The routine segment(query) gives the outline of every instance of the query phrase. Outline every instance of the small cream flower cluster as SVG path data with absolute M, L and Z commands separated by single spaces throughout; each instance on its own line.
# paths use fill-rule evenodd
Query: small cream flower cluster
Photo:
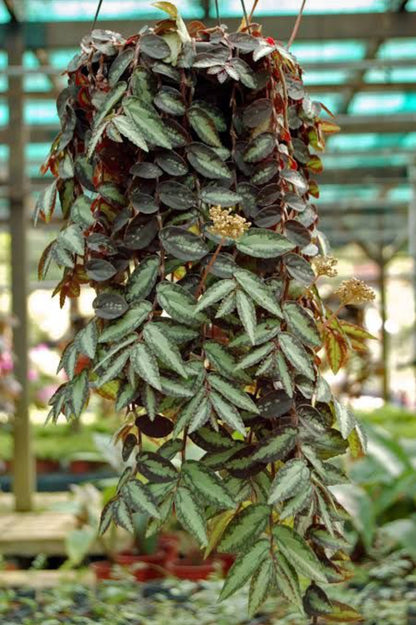
M 343 281 L 336 290 L 335 293 L 344 304 L 360 304 L 372 301 L 375 299 L 375 293 L 366 283 L 354 277 Z
M 338 273 L 336 266 L 338 261 L 335 257 L 331 256 L 325 256 L 319 255 L 313 259 L 313 265 L 315 272 L 318 277 L 322 276 L 335 277 Z
M 238 239 L 250 228 L 250 223 L 242 216 L 235 214 L 231 214 L 232 208 L 224 209 L 220 205 L 211 207 L 209 213 L 213 223 L 209 230 L 214 234 L 225 238 Z

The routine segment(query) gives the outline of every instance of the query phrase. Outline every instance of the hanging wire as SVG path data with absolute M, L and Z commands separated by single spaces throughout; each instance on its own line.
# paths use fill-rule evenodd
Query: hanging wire
M 304 9 L 306 4 L 306 0 L 303 0 L 300 10 L 295 23 L 294 27 L 287 45 L 288 50 L 289 49 L 293 43 L 297 35 L 298 29 L 299 29 L 303 14 Z
M 103 0 L 99 0 L 95 15 L 91 29 L 92 30 L 94 30 L 98 19 L 102 4 L 103 4 Z
M 217 24 L 219 26 L 221 25 L 221 21 L 219 7 L 219 0 L 215 0 L 215 8 L 216 12 Z
M 244 0 L 240 0 L 242 8 L 244 18 L 245 22 L 247 28 L 249 28 L 249 20 L 245 4 Z

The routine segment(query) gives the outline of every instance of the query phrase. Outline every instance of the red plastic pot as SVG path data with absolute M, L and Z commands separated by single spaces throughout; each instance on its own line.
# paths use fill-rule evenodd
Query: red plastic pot
M 180 579 L 194 581 L 205 580 L 217 570 L 214 561 L 208 560 L 201 564 L 193 564 L 192 561 L 185 558 L 186 559 L 177 559 L 167 563 L 167 568 L 171 574 Z
M 159 548 L 165 552 L 165 562 L 170 562 L 177 559 L 179 555 L 180 541 L 179 537 L 173 533 L 164 533 L 159 537 L 158 542 Z
M 219 562 L 221 565 L 223 572 L 223 573 L 225 577 L 228 573 L 231 567 L 234 563 L 235 561 L 235 557 L 233 554 L 223 553 L 219 553 L 214 556 L 215 560 Z
M 105 560 L 101 560 L 99 561 L 93 562 L 89 564 L 89 567 L 93 572 L 97 580 L 113 580 L 118 578 L 113 574 L 112 566 L 112 562 Z
M 78 460 L 74 460 L 70 461 L 69 466 L 69 472 L 72 474 L 81 474 L 93 472 L 98 470 L 105 466 L 105 463 L 97 461 L 84 460 L 80 459 Z
M 129 568 L 137 581 L 145 582 L 150 580 L 159 579 L 165 576 L 166 553 L 162 549 L 154 554 L 140 555 L 127 552 L 122 552 L 115 557 L 116 564 Z
M 60 464 L 58 460 L 55 460 L 38 458 L 36 460 L 36 472 L 42 474 L 59 472 L 60 468 Z

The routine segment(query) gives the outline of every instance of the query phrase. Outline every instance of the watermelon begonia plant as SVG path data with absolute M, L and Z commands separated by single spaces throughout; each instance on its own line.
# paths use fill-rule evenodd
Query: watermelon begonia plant
M 69 378 L 51 398 L 51 418 L 79 418 L 93 389 L 110 398 L 127 417 L 117 435 L 130 462 L 120 479 L 116 495 L 105 507 L 100 524 L 103 533 L 112 521 L 131 531 L 134 512 L 149 514 L 148 536 L 157 531 L 173 515 L 209 554 L 213 549 L 237 555 L 220 595 L 225 599 L 250 580 L 249 610 L 254 614 L 274 587 L 312 618 L 358 619 L 353 610 L 329 599 L 321 584 L 343 580 L 348 574 L 347 546 L 341 530 L 346 514 L 331 492 L 331 486 L 347 479 L 334 460 L 350 447 L 355 455 L 362 453 L 363 435 L 352 414 L 334 396 L 319 370 L 323 350 L 335 372 L 368 334 L 360 328 L 342 321 L 324 306 L 316 286 L 321 275 L 334 275 L 334 260 L 327 255 L 325 239 L 318 230 L 318 212 L 312 201 L 320 193 L 313 177 L 323 169 L 318 154 L 325 146 L 324 135 L 338 128 L 305 93 L 300 65 L 283 45 L 263 36 L 256 24 L 229 35 L 225 27 L 206 28 L 200 21 L 185 25 L 173 4 L 158 2 L 169 18 L 127 39 L 111 31 L 95 30 L 82 41 L 80 53 L 68 64 L 68 85 L 57 100 L 62 129 L 54 143 L 46 166 L 56 178 L 40 197 L 36 213 L 48 222 L 59 199 L 65 225 L 41 257 L 40 272 L 43 277 L 52 261 L 64 269 L 56 291 L 62 301 L 79 296 L 82 284 L 95 289 L 94 317 L 66 348 L 60 364 Z M 341 304 L 367 301 L 374 296 L 359 280 L 348 280 L 339 289 Z M 155 452 L 143 451 L 144 436 L 160 444 Z M 199 449 L 199 460 L 187 458 L 189 444 Z

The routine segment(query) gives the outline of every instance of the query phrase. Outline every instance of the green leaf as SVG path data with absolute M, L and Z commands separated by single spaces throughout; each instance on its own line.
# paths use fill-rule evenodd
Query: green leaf
M 238 363 L 237 368 L 238 370 L 247 368 L 252 366 L 265 359 L 267 355 L 275 349 L 274 344 L 270 342 L 263 345 L 251 351 Z
M 196 305 L 195 298 L 185 288 L 180 285 L 166 281 L 158 284 L 157 289 L 157 297 L 159 305 L 166 311 L 171 318 L 181 323 L 191 326 L 199 325 L 203 323 L 208 319 L 201 313 L 196 313 Z M 166 332 L 168 335 L 168 328 Z
M 221 318 L 231 314 L 236 306 L 236 296 L 234 291 L 230 292 L 223 300 L 218 308 L 216 313 L 215 318 Z M 245 332 L 243 336 L 246 336 Z
M 189 398 L 194 396 L 194 390 L 180 381 L 169 378 L 165 376 L 161 376 L 160 380 L 161 382 L 161 389 L 164 394 L 168 397 L 185 398 Z
M 199 260 L 208 254 L 209 250 L 204 240 L 199 236 L 182 227 L 176 226 L 167 226 L 160 231 L 159 236 L 161 243 L 168 253 L 181 260 L 190 261 Z
M 232 384 L 218 375 L 214 374 L 210 374 L 208 377 L 209 384 L 229 401 L 241 409 L 257 414 L 259 414 L 259 411 L 255 403 L 248 394 L 242 391 Z
M 259 258 L 276 258 L 294 249 L 295 245 L 283 236 L 273 231 L 262 228 L 251 228 L 237 241 L 236 246 L 239 251 L 249 256 Z
M 177 517 L 182 526 L 194 536 L 202 546 L 206 546 L 208 543 L 208 539 L 206 529 L 206 525 L 202 510 L 198 502 L 194 497 L 191 491 L 187 488 L 180 486 L 177 491 L 175 497 L 175 508 Z
M 237 370 L 237 363 L 231 354 L 220 344 L 213 341 L 211 342 L 205 342 L 204 347 L 205 353 L 211 363 L 222 376 L 232 380 L 237 380 L 242 382 L 246 382 L 250 380 L 248 376 L 242 372 Z
M 188 119 L 192 128 L 203 142 L 214 147 L 222 147 L 221 141 L 216 127 L 214 122 L 208 113 L 207 113 L 197 105 L 193 104 L 188 110 Z
M 178 436 L 183 429 L 189 424 L 194 416 L 197 412 L 205 396 L 205 391 L 202 387 L 193 398 L 190 402 L 189 402 L 182 408 L 179 416 L 175 424 L 172 435 L 174 437 Z
M 289 329 L 298 336 L 301 341 L 305 344 L 312 347 L 321 347 L 321 338 L 312 315 L 300 305 L 295 302 L 286 302 L 282 305 L 284 317 Z
M 186 148 L 187 158 L 196 171 L 206 177 L 212 179 L 230 179 L 231 174 L 226 164 L 221 159 L 213 149 L 201 143 L 190 143 Z
M 349 436 L 354 429 L 357 423 L 354 415 L 349 407 L 335 399 L 333 401 L 334 404 L 335 414 L 340 431 L 344 439 L 348 439 Z
M 154 104 L 162 111 L 174 116 L 183 116 L 186 110 L 185 104 L 182 96 L 179 90 L 178 90 L 173 87 L 164 85 L 160 88 L 154 98 Z
M 198 461 L 188 460 L 182 466 L 182 472 L 185 482 L 192 492 L 196 492 L 200 494 L 202 498 L 211 504 L 219 508 L 234 508 L 235 504 L 228 491 L 221 480 L 216 473 Z
M 259 443 L 257 449 L 252 456 L 252 460 L 263 463 L 268 463 L 283 459 L 291 452 L 295 445 L 298 432 L 296 428 L 288 427 L 281 434 L 277 434 Z
M 195 312 L 199 312 L 212 305 L 227 296 L 231 291 L 235 289 L 235 284 L 234 280 L 227 279 L 223 279 L 218 281 L 208 288 L 199 300 L 196 306 Z
M 45 222 L 49 222 L 53 214 L 56 202 L 57 194 L 57 181 L 55 180 L 45 188 L 40 194 L 37 200 L 34 213 L 34 224 L 36 227 L 40 214 L 43 213 Z
M 332 612 L 332 604 L 324 591 L 318 586 L 313 583 L 307 588 L 303 598 L 303 605 L 306 613 L 310 616 L 319 616 L 329 614 Z
M 175 181 L 170 180 L 160 183 L 158 188 L 160 200 L 167 206 L 176 210 L 183 211 L 192 208 L 196 202 L 196 197 L 193 191 L 185 185 Z
M 255 331 L 257 322 L 256 315 L 256 310 L 252 301 L 245 292 L 237 289 L 236 296 L 236 304 L 239 317 L 244 328 L 251 341 L 252 345 L 255 345 Z
M 183 344 L 195 339 L 199 336 L 199 332 L 186 326 L 175 323 L 171 320 L 165 319 L 163 325 L 165 334 L 173 341 L 176 343 Z
M 101 259 L 90 259 L 85 265 L 85 270 L 89 280 L 99 282 L 104 282 L 108 280 L 117 274 L 117 269 L 108 261 Z
M 259 346 L 273 339 L 279 333 L 281 324 L 275 320 L 271 319 L 260 323 L 256 326 L 255 334 L 256 346 Z M 238 348 L 251 346 L 251 343 L 245 332 L 234 338 L 229 344 L 231 348 Z
M 107 325 L 102 332 L 99 338 L 99 343 L 105 343 L 118 341 L 124 337 L 130 332 L 139 328 L 149 315 L 152 309 L 151 303 L 147 301 L 143 301 L 134 306 L 129 310 L 120 318 L 116 321 Z
M 124 499 L 117 499 L 113 505 L 113 520 L 118 526 L 122 527 L 132 534 L 134 531 L 133 524 L 131 514 L 126 502 Z
M 155 518 L 159 518 L 159 512 L 157 508 L 156 503 L 148 487 L 138 480 L 129 480 L 124 486 L 121 491 L 127 502 L 132 512 L 139 512 L 146 513 Z
M 165 365 L 165 366 L 174 371 L 184 378 L 188 377 L 179 349 L 166 335 L 163 331 L 161 323 L 147 323 L 144 329 L 143 334 L 146 343 L 150 349 Z
M 196 411 L 192 417 L 189 426 L 188 433 L 191 434 L 199 429 L 205 425 L 211 414 L 211 405 L 207 397 L 204 396 L 198 407 Z
M 131 301 L 135 299 L 144 299 L 149 295 L 156 283 L 159 271 L 160 261 L 157 256 L 149 256 L 140 262 L 128 279 L 127 286 L 127 300 Z
M 179 475 L 173 464 L 166 458 L 158 454 L 151 452 L 142 452 L 136 456 L 138 472 L 153 483 L 169 483 L 178 479 Z
M 306 286 L 310 286 L 315 279 L 315 275 L 310 263 L 301 256 L 297 254 L 292 253 L 285 255 L 285 262 L 287 270 L 290 276 L 302 284 Z
M 248 545 L 252 544 L 265 530 L 269 521 L 271 510 L 269 506 L 264 504 L 251 504 L 238 513 L 234 517 L 224 530 L 221 540 L 217 548 L 221 552 L 229 552 L 234 553 L 246 549 Z
M 140 37 L 140 50 L 152 58 L 157 59 L 164 59 L 170 55 L 170 49 L 168 45 L 162 37 L 153 33 L 149 33 Z
M 275 366 L 278 373 L 279 379 L 282 385 L 284 390 L 289 397 L 293 397 L 294 391 L 294 383 L 287 364 L 281 352 L 277 352 L 275 355 Z
M 74 224 L 66 227 L 65 229 L 61 231 L 58 237 L 57 242 L 65 249 L 71 252 L 82 256 L 84 253 L 85 241 L 80 227 Z
M 155 419 L 157 410 L 157 399 L 155 393 L 153 389 L 150 385 L 146 383 L 143 388 L 141 395 L 142 401 L 145 408 L 149 417 L 152 421 Z
M 267 597 L 271 586 L 273 586 L 275 576 L 273 562 L 272 560 L 265 560 L 255 574 L 253 575 L 250 586 L 249 595 L 248 611 L 250 616 L 254 616 L 261 606 Z
M 137 343 L 133 348 L 131 352 L 130 358 L 134 371 L 144 380 L 149 384 L 158 390 L 162 390 L 160 375 L 157 361 L 152 352 L 144 343 Z
M 88 373 L 85 369 L 83 372 L 73 378 L 71 382 L 68 386 L 69 395 L 71 403 L 73 407 L 74 412 L 74 416 L 78 418 L 81 414 L 88 397 L 89 393 L 89 388 Z
M 145 152 L 149 152 L 149 149 L 141 131 L 137 125 L 131 117 L 124 115 L 120 115 L 113 118 L 112 122 L 120 133 L 135 145 Z
M 124 109 L 138 127 L 147 141 L 156 146 L 163 147 L 167 149 L 171 149 L 172 145 L 166 128 L 163 123 L 162 119 L 154 108 L 150 106 L 144 106 L 139 97 L 130 97 L 123 100 L 123 105 Z
M 231 568 L 226 579 L 225 583 L 220 595 L 219 600 L 223 600 L 228 598 L 244 585 L 260 566 L 267 557 L 270 547 L 270 542 L 264 539 L 259 541 L 248 550 L 239 556 Z
M 77 347 L 79 351 L 87 356 L 91 359 L 93 359 L 95 355 L 97 346 L 98 336 L 97 326 L 95 320 L 92 320 L 77 335 L 76 340 Z
M 301 373 L 310 380 L 315 380 L 315 372 L 312 363 L 312 358 L 305 349 L 297 338 L 287 333 L 282 333 L 278 336 L 279 344 L 283 353 L 287 359 L 297 372 Z
M 108 92 L 101 105 L 101 106 L 94 119 L 94 126 L 96 129 L 112 109 L 119 101 L 122 97 L 127 89 L 127 82 L 120 82 Z
M 115 404 L 116 411 L 120 411 L 127 407 L 137 396 L 137 389 L 132 387 L 128 382 L 124 384 L 120 385 Z
M 278 472 L 271 486 L 268 503 L 271 504 L 275 504 L 284 501 L 299 492 L 305 483 L 309 481 L 310 477 L 310 472 L 305 462 L 301 459 L 296 458 L 287 462 Z
M 282 312 L 276 300 L 276 297 L 271 289 L 257 276 L 251 272 L 243 269 L 239 269 L 234 272 L 234 276 L 236 280 L 248 295 L 260 306 L 271 313 L 280 318 L 282 318 Z
M 277 556 L 275 560 L 276 585 L 286 598 L 287 599 L 294 604 L 302 611 L 302 599 L 298 576 L 295 570 L 291 564 L 281 552 Z
M 211 184 L 202 189 L 200 195 L 201 200 L 206 203 L 212 205 L 220 205 L 223 207 L 231 207 L 236 205 L 242 201 L 241 195 L 230 190 L 226 187 L 221 186 L 217 184 Z
M 232 428 L 244 435 L 246 432 L 245 427 L 239 412 L 235 407 L 224 399 L 221 395 L 214 391 L 210 391 L 209 398 L 213 407 L 219 418 Z
M 108 529 L 113 518 L 113 500 L 109 500 L 103 508 L 101 513 L 99 526 L 98 533 L 101 537 Z
M 95 311 L 96 316 L 102 319 L 112 320 L 122 316 L 128 309 L 128 304 L 122 296 L 112 292 L 105 292 L 98 295 L 94 300 L 92 304 Z
M 108 382 L 116 379 L 126 364 L 129 358 L 130 354 L 130 349 L 126 349 L 117 356 L 107 365 L 102 374 L 98 378 L 95 382 L 95 386 L 99 388 L 106 384 Z
M 243 155 L 244 160 L 249 163 L 256 163 L 265 159 L 272 154 L 277 144 L 275 134 L 267 132 L 258 135 L 250 141 Z
M 279 547 L 283 554 L 296 570 L 300 574 L 310 579 L 324 583 L 327 581 L 321 564 L 315 554 L 303 538 L 294 530 L 288 526 L 278 525 L 274 527 L 273 532 Z
M 95 222 L 94 218 L 91 211 L 91 200 L 84 195 L 79 195 L 75 201 L 72 205 L 71 210 L 71 218 L 73 222 L 74 222 L 82 228 L 86 228 L 94 224 Z
M 134 48 L 127 48 L 118 55 L 112 63 L 109 70 L 108 75 L 108 80 L 110 87 L 114 87 L 117 83 L 123 74 L 127 69 L 134 58 L 135 54 Z
M 280 511 L 279 514 L 280 519 L 283 520 L 290 517 L 293 517 L 311 504 L 314 491 L 310 483 L 306 483 L 296 495 L 288 500 Z

